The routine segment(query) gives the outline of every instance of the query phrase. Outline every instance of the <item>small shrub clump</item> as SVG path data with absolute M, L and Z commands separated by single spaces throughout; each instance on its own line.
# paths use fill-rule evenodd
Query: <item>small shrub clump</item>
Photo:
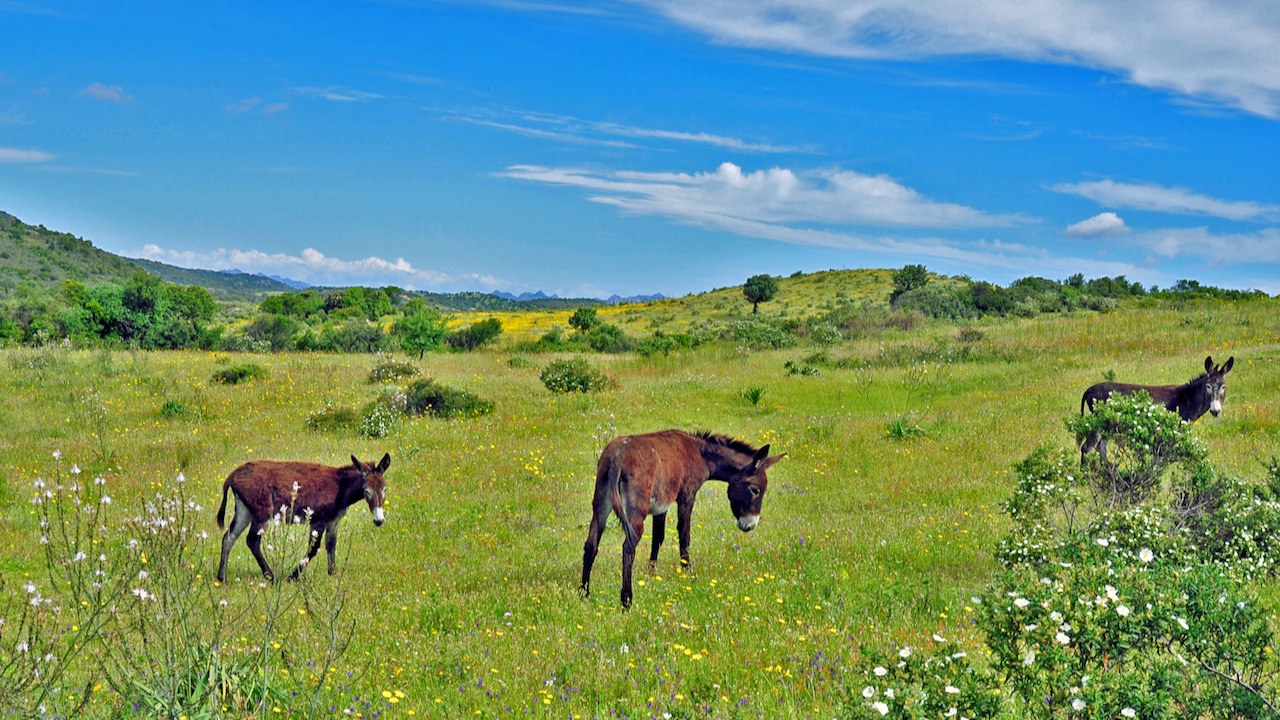
M 362 408 L 359 427 L 360 433 L 365 436 L 373 438 L 385 437 L 393 432 L 398 423 L 401 416 L 405 414 L 406 403 L 407 399 L 404 393 L 397 391 L 390 391 L 381 394 L 369 402 Z
M 390 358 L 385 358 L 370 371 L 368 378 L 369 383 L 383 383 L 394 382 L 420 376 L 421 372 L 416 366 L 411 363 Z
M 494 403 L 467 391 L 449 387 L 430 379 L 423 378 L 415 381 L 407 388 L 405 396 L 405 414 L 429 414 L 436 417 L 447 418 L 462 416 L 477 416 L 489 414 L 494 410 Z
M 602 391 L 611 385 L 608 377 L 602 372 L 594 368 L 586 359 L 580 358 L 557 360 L 550 363 L 542 370 L 539 377 L 549 391 L 558 393 Z
M 212 377 L 212 381 L 222 384 L 233 385 L 259 377 L 264 377 L 269 374 L 266 368 L 254 363 L 245 363 L 226 368 L 215 372 Z
M 327 405 L 326 407 L 310 414 L 306 421 L 306 425 L 310 430 L 333 432 L 354 429 L 360 424 L 361 417 L 354 408 L 347 406 L 341 406 Z

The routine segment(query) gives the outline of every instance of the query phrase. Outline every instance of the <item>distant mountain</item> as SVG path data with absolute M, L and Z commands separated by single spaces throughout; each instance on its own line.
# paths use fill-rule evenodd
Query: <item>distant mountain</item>
M 585 299 L 566 299 L 553 295 L 548 295 L 540 291 L 523 293 L 516 295 L 502 291 L 495 291 L 490 294 L 497 297 L 519 303 L 535 303 L 541 301 L 566 301 L 579 304 Z M 624 297 L 615 294 L 604 300 L 603 304 L 613 305 L 617 304 L 638 303 L 655 301 L 665 299 L 663 294 L 639 295 Z
M 182 285 L 196 285 L 207 288 L 217 299 L 227 301 L 259 301 L 271 293 L 289 292 L 307 287 L 305 283 L 243 272 L 238 270 L 222 271 L 182 268 L 144 259 L 127 258 L 129 262 L 159 276 L 167 282 Z
M 665 295 L 660 294 L 642 295 L 638 295 L 622 297 L 615 294 L 606 299 L 604 302 L 609 305 L 624 304 L 634 304 L 650 302 L 654 302 L 667 299 Z

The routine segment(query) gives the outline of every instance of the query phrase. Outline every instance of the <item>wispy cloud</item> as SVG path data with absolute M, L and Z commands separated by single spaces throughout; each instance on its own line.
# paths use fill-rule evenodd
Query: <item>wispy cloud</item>
M 0 164 L 42 163 L 51 161 L 56 157 L 52 154 L 41 150 L 0 147 Z
M 648 139 L 709 146 L 754 153 L 780 153 L 811 152 L 803 148 L 752 141 L 708 132 L 642 127 L 616 123 L 587 120 L 573 117 L 538 113 L 526 113 L 514 118 L 499 118 L 461 115 L 455 116 L 456 120 L 533 137 L 567 143 L 633 148 L 637 146 L 632 140 Z
M 1066 227 L 1065 233 L 1070 236 L 1077 237 L 1092 238 L 1125 234 L 1130 232 L 1130 228 L 1126 225 L 1123 219 L 1113 212 L 1105 212 Z
M 384 95 L 336 86 L 326 87 L 299 87 L 292 90 L 296 94 L 339 102 L 365 102 L 382 99 Z
M 1143 233 L 1137 236 L 1138 242 L 1156 255 L 1167 258 L 1188 257 L 1202 258 L 1210 265 L 1280 263 L 1280 228 L 1267 228 L 1253 233 L 1215 233 L 1206 227 L 1165 229 Z
M 231 104 L 227 107 L 227 111 L 234 114 L 252 114 L 259 113 L 265 116 L 270 117 L 285 111 L 290 107 L 288 103 L 279 102 L 271 103 L 264 103 L 260 98 L 254 97 L 241 100 Z
M 239 270 L 278 275 L 317 285 L 338 286 L 362 285 L 375 287 L 393 284 L 412 290 L 493 289 L 506 289 L 511 285 L 491 276 L 477 274 L 452 275 L 416 267 L 403 258 L 388 260 L 375 256 L 352 260 L 331 257 L 313 248 L 307 248 L 297 255 L 225 248 L 202 252 L 168 249 L 149 243 L 143 249 L 141 257 L 183 267 L 216 270 Z
M 1016 3 L 991 3 L 984 0 L 740 0 L 732 3 L 677 0 L 637 0 L 678 23 L 704 33 L 717 42 L 804 54 L 856 58 L 907 60 L 956 56 L 994 56 L 1095 68 L 1115 73 L 1129 82 L 1271 118 L 1280 118 L 1280 75 L 1274 70 L 1274 58 L 1280 55 L 1280 16 L 1268 0 L 1185 0 L 1174 3 L 1120 3 L 1109 0 L 1028 0 Z
M 93 83 L 80 92 L 81 96 L 104 101 L 119 103 L 127 103 L 133 101 L 133 96 L 126 93 L 122 86 L 114 85 L 107 85 L 100 83 Z
M 713 225 L 742 221 L 782 224 L 841 226 L 846 225 L 909 228 L 944 228 L 1009 227 L 1029 220 L 1019 215 L 994 215 L 961 205 L 934 201 L 884 175 L 868 175 L 847 170 L 829 169 L 798 173 L 781 167 L 745 173 L 740 166 L 725 162 L 712 173 L 687 173 L 601 172 L 581 169 L 528 166 L 512 166 L 502 175 L 518 179 L 577 187 L 599 192 L 589 199 L 638 213 L 658 215 Z
M 1107 207 L 1123 208 L 1182 215 L 1200 215 L 1239 221 L 1263 221 L 1280 217 L 1280 206 L 1249 201 L 1230 201 L 1217 199 L 1182 188 L 1148 184 L 1123 183 L 1109 180 L 1058 184 L 1050 188 L 1056 192 L 1081 196 Z

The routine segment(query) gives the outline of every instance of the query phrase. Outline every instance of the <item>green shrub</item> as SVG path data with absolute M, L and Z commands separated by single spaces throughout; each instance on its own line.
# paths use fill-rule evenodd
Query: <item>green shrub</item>
M 535 364 L 528 358 L 523 355 L 513 355 L 508 361 L 509 367 L 517 369 L 525 369 L 535 367 Z
M 583 358 L 557 360 L 550 363 L 542 370 L 539 376 L 546 388 L 554 393 L 602 391 L 611 384 L 608 378 Z
M 212 377 L 212 381 L 222 384 L 233 385 L 256 378 L 260 376 L 264 377 L 270 374 L 264 366 L 252 363 L 245 363 L 226 368 L 215 372 Z
M 359 430 L 362 435 L 373 438 L 387 437 L 397 426 L 400 418 L 406 413 L 407 399 L 404 393 L 397 391 L 387 391 L 365 404 L 361 411 Z
M 467 391 L 444 386 L 431 379 L 416 379 L 405 391 L 405 414 L 429 414 L 436 417 L 477 416 L 492 413 L 495 404 Z
M 386 358 L 371 370 L 368 377 L 369 383 L 380 383 L 391 382 L 419 376 L 421 372 L 416 366 L 411 363 L 395 360 L 391 358 Z
M 731 321 L 728 326 L 728 331 L 731 338 L 751 350 L 788 348 L 794 345 L 796 341 L 795 335 L 790 332 L 777 322 L 756 317 L 751 317 Z
M 361 424 L 361 417 L 354 408 L 347 406 L 338 406 L 328 405 L 324 408 L 311 413 L 306 420 L 306 425 L 310 430 L 333 432 L 343 430 L 354 430 Z
M 190 412 L 185 405 L 179 401 L 170 399 L 163 404 L 160 411 L 161 416 L 167 418 L 178 418 L 187 416 Z

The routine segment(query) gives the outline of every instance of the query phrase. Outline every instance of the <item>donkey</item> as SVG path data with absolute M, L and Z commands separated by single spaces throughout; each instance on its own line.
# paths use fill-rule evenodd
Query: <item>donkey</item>
M 1193 422 L 1209 411 L 1215 418 L 1221 414 L 1227 388 L 1225 376 L 1233 367 L 1234 357 L 1230 357 L 1223 365 L 1215 367 L 1211 357 L 1207 356 L 1204 364 L 1205 372 L 1186 384 L 1157 386 L 1110 382 L 1097 383 L 1084 392 L 1081 402 L 1081 415 L 1085 412 L 1086 406 L 1091 413 L 1097 403 L 1107 400 L 1112 394 L 1127 395 L 1141 390 L 1147 392 L 1155 403 L 1172 412 L 1177 412 L 1184 422 Z M 1105 458 L 1105 444 L 1101 437 L 1093 435 L 1084 439 L 1081 445 L 1082 463 L 1089 452 L 1096 450 Z
M 706 432 L 693 434 L 675 429 L 651 433 L 619 437 L 608 443 L 598 461 L 591 520 L 583 552 L 582 594 L 589 597 L 591 571 L 610 510 L 617 514 L 625 534 L 622 555 L 621 605 L 628 609 L 632 599 L 632 571 L 636 550 L 643 534 L 646 515 L 654 516 L 650 566 L 655 565 L 665 533 L 666 515 L 673 502 L 677 507 L 679 548 L 682 564 L 689 564 L 691 518 L 698 491 L 709 478 L 727 482 L 730 507 L 740 530 L 746 532 L 756 528 L 767 487 L 766 470 L 786 455 L 769 456 L 770 445 L 757 449 L 744 442 Z
M 350 506 L 363 499 L 368 503 L 374 524 L 379 527 L 384 523 L 385 473 L 391 462 L 389 454 L 385 454 L 377 466 L 361 462 L 352 454 L 350 466 L 336 467 L 304 462 L 250 461 L 233 470 L 224 482 L 222 502 L 217 514 L 218 527 L 223 528 L 229 490 L 235 498 L 233 518 L 223 538 L 217 580 L 224 584 L 228 556 L 236 541 L 247 527 L 250 531 L 245 541 L 268 581 L 274 581 L 274 575 L 261 550 L 261 537 L 265 524 L 278 512 L 290 523 L 310 522 L 311 544 L 307 555 L 288 578 L 296 579 L 316 554 L 323 536 L 328 558 L 328 573 L 334 574 L 338 524 Z

